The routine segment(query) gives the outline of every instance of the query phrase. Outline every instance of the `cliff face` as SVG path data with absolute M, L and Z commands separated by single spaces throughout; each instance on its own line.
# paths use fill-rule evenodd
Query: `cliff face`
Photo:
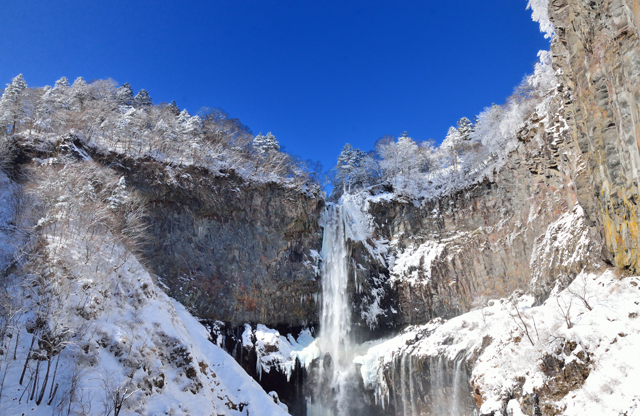
M 509 296 L 515 290 L 533 290 L 539 301 L 543 301 L 558 281 L 563 288 L 587 265 L 604 256 L 600 243 L 604 238 L 594 219 L 576 203 L 585 200 L 592 203 L 592 195 L 576 184 L 583 180 L 584 156 L 574 142 L 567 122 L 572 116 L 567 106 L 571 101 L 571 93 L 561 84 L 556 88 L 547 114 L 534 113 L 517 135 L 519 144 L 500 171 L 494 173 L 493 178 L 453 194 L 424 201 L 418 205 L 401 199 L 369 198 L 368 211 L 372 218 L 374 233 L 373 240 L 388 242 L 385 261 L 377 261 L 363 249 L 356 253 L 375 264 L 392 284 L 399 307 L 395 322 L 399 324 L 421 324 L 435 317 L 452 317 L 482 305 L 485 300 Z M 360 279 L 371 279 L 361 271 Z
M 319 291 L 319 278 L 316 273 L 322 233 L 317 222 L 324 204 L 319 196 L 275 183 L 248 183 L 230 172 L 222 178 L 197 168 L 178 169 L 152 162 L 132 163 L 127 170 L 127 183 L 141 193 L 145 203 L 148 238 L 142 248 L 142 256 L 151 269 L 168 288 L 168 294 L 195 311 L 199 318 L 207 320 L 221 320 L 234 326 L 249 322 L 277 325 L 304 326 L 317 322 L 318 309 L 313 294 Z
M 633 0 L 584 1 L 580 0 L 551 0 L 549 10 L 550 18 L 555 26 L 556 34 L 552 46 L 555 65 L 562 70 L 562 81 L 571 91 L 574 98 L 568 105 L 574 116 L 571 126 L 572 139 L 577 143 L 585 161 L 585 171 L 577 185 L 582 189 L 580 201 L 604 233 L 607 248 L 613 258 L 616 266 L 638 272 L 640 255 L 639 226 L 640 211 L 638 206 L 640 161 L 639 145 L 640 137 L 640 47 L 639 42 L 640 2 Z
M 419 324 L 380 347 L 370 349 L 369 355 L 379 354 L 370 391 L 391 407 L 389 414 L 399 414 L 398 403 L 407 403 L 412 412 L 428 413 L 439 407 L 439 376 L 434 375 L 434 363 L 445 362 L 444 388 L 455 398 L 458 366 L 468 371 L 462 376 L 471 383 L 479 414 L 558 414 L 624 413 L 635 407 L 634 394 L 616 397 L 617 391 L 635 391 L 637 384 L 626 375 L 636 362 L 611 348 L 633 351 L 635 341 L 625 338 L 637 321 L 637 282 L 618 269 L 597 270 L 604 263 L 635 273 L 640 272 L 638 182 L 640 163 L 640 2 L 633 0 L 549 0 L 549 14 L 556 31 L 551 50 L 559 86 L 547 114 L 533 114 L 517 136 L 521 143 L 504 167 L 491 180 L 453 195 L 416 205 L 395 200 L 371 200 L 369 211 L 374 221 L 374 239 L 389 240 L 384 273 L 389 276 L 398 293 L 400 311 L 396 322 Z M 596 401 L 589 389 L 601 374 L 617 382 L 615 390 L 603 385 Z M 459 316 L 444 323 L 456 328 L 440 333 L 441 320 L 430 318 Z M 467 403 L 454 403 L 459 414 L 475 414 Z M 463 313 L 482 304 L 485 298 L 504 298 L 472 312 Z M 616 318 L 611 318 L 603 305 L 615 305 Z M 522 296 L 516 289 L 532 293 L 534 297 Z M 625 374 L 611 375 L 618 368 L 625 368 Z M 559 289 L 547 300 L 553 287 Z M 425 392 L 421 397 L 407 392 Z

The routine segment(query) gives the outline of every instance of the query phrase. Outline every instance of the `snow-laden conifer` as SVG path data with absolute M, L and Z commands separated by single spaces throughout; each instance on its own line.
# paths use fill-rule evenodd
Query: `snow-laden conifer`
M 116 89 L 115 94 L 115 98 L 117 103 L 121 105 L 132 105 L 134 97 L 133 95 L 133 91 L 129 83 L 126 83 Z
M 0 127 L 3 131 L 7 131 L 11 132 L 15 131 L 17 123 L 21 121 L 25 114 L 25 111 L 22 98 L 23 91 L 27 88 L 27 84 L 22 74 L 18 74 L 7 87 L 0 99 Z
M 138 106 L 145 107 L 150 106 L 153 104 L 151 98 L 148 93 L 145 89 L 141 89 L 136 95 L 134 98 L 134 104 Z
M 270 132 L 265 135 L 259 134 L 253 139 L 252 144 L 253 148 L 260 154 L 263 155 L 270 151 L 277 151 L 281 148 L 275 136 Z

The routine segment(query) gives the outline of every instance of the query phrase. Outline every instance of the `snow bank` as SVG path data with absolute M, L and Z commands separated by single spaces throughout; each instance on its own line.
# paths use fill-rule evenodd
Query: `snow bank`
M 269 328 L 259 323 L 254 331 L 247 323 L 244 328 L 247 328 L 243 334 L 243 341 L 246 337 L 256 341 L 251 344 L 255 349 L 257 356 L 256 370 L 260 378 L 263 372 L 268 373 L 274 369 L 285 374 L 289 381 L 296 364 L 296 359 L 304 366 L 308 366 L 312 360 L 319 356 L 319 351 L 315 345 L 313 336 L 308 328 L 301 331 L 296 339 L 290 334 L 283 336 L 277 330 Z M 248 346 L 243 343 L 245 348 Z
M 403 250 L 396 253 L 391 266 L 391 282 L 396 283 L 401 281 L 413 285 L 421 284 L 424 285 L 430 283 L 432 266 L 435 262 L 439 261 L 444 253 L 445 245 L 432 241 L 428 241 L 419 245 L 412 245 Z
M 541 405 L 554 406 L 562 415 L 610 414 L 634 414 L 640 402 L 640 361 L 637 357 L 637 350 L 640 346 L 640 277 L 621 278 L 613 269 L 600 274 L 581 273 L 568 287 L 539 306 L 533 306 L 533 297 L 526 296 L 490 301 L 488 307 L 470 312 L 445 322 L 438 320 L 425 325 L 407 328 L 401 335 L 374 346 L 353 361 L 358 364 L 366 387 L 374 391 L 379 402 L 388 401 L 394 389 L 410 382 L 406 380 L 390 384 L 389 374 L 404 355 L 427 362 L 434 357 L 443 357 L 452 361 L 464 355 L 473 367 L 470 381 L 480 394 L 481 415 L 511 409 L 514 415 L 519 413 L 527 394 L 537 394 Z M 573 374 L 571 368 L 588 373 L 585 381 L 576 375 L 564 378 L 563 374 Z M 547 362 L 560 362 L 560 375 L 550 372 Z M 547 396 L 545 392 L 550 390 L 561 396 Z M 414 373 L 405 377 L 421 377 L 425 374 Z
M 10 318 L 9 336 L 0 337 L 1 348 L 14 354 L 0 354 L 0 414 L 34 416 L 49 415 L 112 414 L 115 407 L 121 406 L 120 415 L 247 415 L 281 416 L 287 414 L 232 358 L 209 340 L 207 330 L 179 304 L 159 289 L 153 279 L 128 248 L 131 241 L 116 232 L 109 218 L 119 187 L 102 195 L 91 185 L 108 176 L 99 177 L 101 171 L 83 170 L 74 171 L 75 166 L 51 166 L 39 168 L 50 181 L 38 182 L 35 194 L 38 198 L 35 214 L 42 215 L 32 233 L 37 236 L 21 269 L 5 279 L 0 298 L 7 294 L 14 303 L 2 303 L 15 309 L 2 309 L 2 318 Z M 109 183 L 101 183 L 99 188 L 109 190 Z

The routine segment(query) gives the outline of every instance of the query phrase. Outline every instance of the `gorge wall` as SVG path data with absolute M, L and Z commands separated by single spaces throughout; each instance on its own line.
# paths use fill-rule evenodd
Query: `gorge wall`
M 484 182 L 452 194 L 416 203 L 410 198 L 385 198 L 369 197 L 368 211 L 373 220 L 374 239 L 389 245 L 384 261 L 359 244 L 355 250 L 353 270 L 364 283 L 379 276 L 393 283 L 387 290 L 398 303 L 400 312 L 393 314 L 393 301 L 382 316 L 393 317 L 394 324 L 419 324 L 435 317 L 451 317 L 479 306 L 485 299 L 509 296 L 514 290 L 533 291 L 541 303 L 557 282 L 564 287 L 585 267 L 603 262 L 637 272 L 638 253 L 638 175 L 640 167 L 640 49 L 638 41 L 639 2 L 633 1 L 578 1 L 556 0 L 549 3 L 549 14 L 557 32 L 551 47 L 558 84 L 546 113 L 534 112 L 517 135 L 520 144 L 500 170 Z M 579 212 L 573 225 L 563 224 L 561 218 L 574 210 L 577 203 Z M 355 315 L 367 315 L 365 305 Z
M 141 248 L 141 256 L 167 288 L 168 294 L 195 312 L 200 319 L 222 321 L 233 327 L 249 322 L 275 326 L 305 327 L 317 323 L 318 307 L 314 296 L 320 289 L 317 269 L 322 236 L 318 222 L 324 203 L 317 190 L 306 192 L 280 184 L 248 182 L 230 171 L 225 176 L 215 175 L 201 168 L 178 168 L 148 161 L 142 163 L 126 159 L 121 161 L 128 182 L 142 197 L 146 209 L 147 237 Z
M 624 278 L 625 273 L 638 273 L 638 177 L 640 165 L 640 54 L 639 33 L 640 2 L 629 0 L 593 1 L 571 0 L 549 0 L 549 17 L 556 31 L 551 47 L 558 84 L 550 107 L 546 114 L 534 113 L 516 135 L 520 143 L 501 170 L 489 180 L 454 194 L 417 204 L 409 199 L 369 197 L 368 209 L 375 233 L 367 244 L 357 244 L 354 267 L 360 279 L 372 279 L 356 265 L 372 263 L 392 282 L 388 290 L 397 300 L 396 323 L 425 326 L 411 327 L 379 351 L 375 393 L 381 403 L 387 402 L 390 415 L 408 411 L 426 414 L 443 405 L 432 367 L 435 360 L 443 360 L 451 370 L 461 361 L 466 366 L 477 408 L 469 404 L 460 414 L 573 414 L 613 405 L 587 395 L 582 387 L 592 372 L 615 371 L 592 363 L 611 362 L 609 349 L 599 351 L 600 342 L 589 343 L 590 333 L 614 345 L 625 332 L 606 334 L 609 322 L 600 328 L 593 304 L 569 313 L 565 307 L 589 292 L 593 303 L 611 298 L 624 305 L 627 291 L 635 298 L 636 282 Z M 523 329 L 546 316 L 553 320 L 565 313 L 566 326 L 538 326 L 528 342 Z M 383 260 L 366 248 L 377 241 L 388 246 Z M 577 338 L 570 319 L 583 319 L 588 325 Z M 619 318 L 631 327 L 637 312 L 623 312 Z M 456 329 L 434 330 L 441 322 L 434 318 L 454 318 L 447 323 Z M 531 308 L 517 327 L 514 317 L 521 308 Z M 482 306 L 487 298 L 503 299 L 471 313 L 463 313 Z M 500 320 L 509 333 L 491 327 L 490 319 Z M 619 269 L 601 274 L 602 267 L 614 266 Z M 396 305 L 390 305 L 384 314 L 393 316 Z M 544 302 L 554 288 L 555 301 Z M 598 292 L 591 281 L 609 289 Z M 537 362 L 527 363 L 527 354 L 537 357 Z M 450 380 L 444 388 L 454 392 L 454 383 Z M 493 368 L 507 367 L 497 377 Z M 521 293 L 534 294 L 531 303 Z M 603 397 L 612 394 L 602 387 Z
M 585 171 L 577 185 L 582 189 L 580 201 L 604 233 L 607 248 L 617 266 L 638 273 L 639 245 L 638 222 L 640 212 L 638 206 L 638 174 L 640 167 L 640 46 L 638 40 L 639 31 L 640 3 L 634 0 L 581 1 L 575 0 L 551 0 L 548 13 L 557 33 L 552 44 L 554 63 L 561 71 L 562 82 L 571 92 L 574 98 L 568 105 L 574 115 L 571 132 L 573 141 L 577 144 L 585 160 Z
M 509 296 L 515 290 L 527 291 L 531 288 L 542 302 L 558 282 L 563 288 L 585 267 L 602 259 L 608 259 L 608 253 L 602 248 L 603 234 L 593 213 L 581 210 L 582 200 L 592 201 L 592 194 L 578 184 L 586 179 L 583 172 L 584 156 L 573 139 L 570 123 L 572 115 L 569 105 L 572 99 L 571 91 L 559 84 L 547 114 L 534 113 L 517 135 L 519 145 L 509 156 L 505 164 L 492 178 L 452 194 L 416 203 L 408 198 L 383 198 L 369 197 L 368 212 L 372 220 L 374 232 L 371 240 L 381 242 L 388 247 L 383 260 L 370 254 L 361 243 L 356 250 L 356 260 L 353 267 L 360 279 L 367 280 L 372 262 L 392 285 L 399 308 L 394 322 L 401 325 L 424 323 L 435 317 L 453 317 L 482 305 L 486 300 Z M 568 220 L 569 215 L 574 223 L 563 225 L 561 219 Z M 562 245 L 554 244 L 562 238 Z

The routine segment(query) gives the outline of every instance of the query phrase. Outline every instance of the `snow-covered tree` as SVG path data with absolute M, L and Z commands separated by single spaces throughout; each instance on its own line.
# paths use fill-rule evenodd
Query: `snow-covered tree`
M 337 179 L 342 183 L 343 192 L 351 192 L 351 187 L 356 183 L 361 182 L 365 179 L 366 175 L 362 170 L 363 166 L 363 161 L 367 153 L 357 148 L 355 150 L 350 143 L 346 143 L 338 157 L 336 168 Z
M 179 113 L 177 120 L 179 125 L 184 125 L 188 122 L 191 117 L 191 116 L 187 110 L 185 109 Z
M 252 146 L 259 155 L 264 155 L 270 151 L 278 151 L 280 148 L 280 146 L 274 135 L 270 132 L 263 136 L 260 132 L 257 136 L 255 136 L 252 142 Z
M 474 128 L 473 124 L 468 118 L 464 117 L 457 122 L 457 130 L 460 135 L 462 140 L 466 141 L 470 140 L 470 137 L 474 130 Z
M 75 108 L 81 111 L 83 110 L 84 104 L 90 96 L 90 88 L 87 84 L 83 77 L 78 77 L 74 82 L 71 88 L 71 97 L 73 105 Z
M 179 115 L 177 120 L 180 127 L 183 133 L 197 133 L 201 131 L 202 125 L 202 121 L 200 117 L 196 115 L 197 116 L 191 116 L 185 108 Z
M 22 120 L 26 113 L 24 108 L 23 93 L 28 86 L 21 73 L 17 77 L 13 78 L 12 82 L 8 84 L 0 100 L 0 127 L 2 131 L 11 132 L 15 131 L 18 122 Z
M 152 100 L 148 93 L 145 89 L 141 89 L 138 93 L 134 98 L 134 104 L 137 106 L 143 107 L 147 107 L 153 105 Z
M 132 105 L 134 97 L 133 95 L 133 91 L 129 82 L 124 84 L 115 90 L 115 98 L 117 103 L 121 105 Z
M 545 34 L 545 38 L 552 38 L 554 34 L 554 28 L 553 24 L 550 19 L 548 14 L 549 2 L 548 0 L 528 0 L 527 9 L 532 9 L 532 19 L 540 24 L 540 31 Z
M 176 116 L 180 115 L 180 111 L 175 101 L 173 100 L 168 104 L 167 104 L 165 108 L 169 110 L 169 112 L 170 112 Z
M 63 76 L 58 80 L 56 81 L 54 87 L 52 88 L 59 90 L 64 90 L 70 86 L 70 84 L 67 78 Z
M 379 145 L 377 150 L 381 157 L 380 164 L 386 178 L 391 178 L 398 176 L 408 176 L 416 170 L 420 170 L 422 163 L 420 159 L 421 153 L 418 146 L 409 135 L 405 132 L 395 141 L 391 141 L 385 144 Z

